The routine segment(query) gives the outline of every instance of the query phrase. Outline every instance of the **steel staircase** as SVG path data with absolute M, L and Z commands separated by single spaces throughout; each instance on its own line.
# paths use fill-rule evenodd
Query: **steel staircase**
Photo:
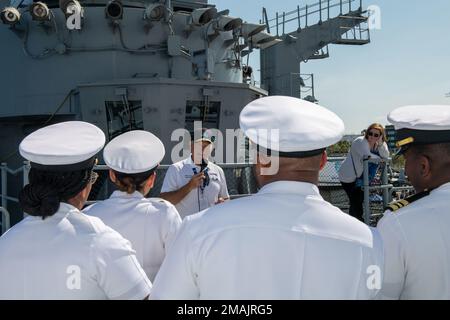
M 344 45 L 364 45 L 370 43 L 370 34 L 367 13 L 362 7 L 362 0 L 322 0 L 316 3 L 302 7 L 298 6 L 296 10 L 281 13 L 276 13 L 275 17 L 269 20 L 267 11 L 263 8 L 263 18 L 261 22 L 267 26 L 267 31 L 283 41 L 271 47 L 261 50 L 261 83 L 263 88 L 269 91 L 269 95 L 289 95 L 297 97 L 301 97 L 301 88 L 300 79 L 294 75 L 300 74 L 300 62 L 323 59 L 330 57 L 329 44 Z

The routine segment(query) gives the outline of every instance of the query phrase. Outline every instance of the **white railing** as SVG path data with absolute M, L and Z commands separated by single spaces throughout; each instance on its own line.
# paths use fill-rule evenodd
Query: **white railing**
M 0 207 L 1 219 L 1 231 L 0 235 L 6 232 L 10 227 L 10 216 L 9 212 L 5 209 L 6 208 Z
M 386 208 L 393 200 L 392 194 L 396 191 L 408 191 L 413 192 L 414 190 L 413 186 L 395 187 L 393 184 L 389 183 L 388 170 L 392 160 L 375 159 L 365 158 L 363 162 L 363 184 L 362 188 L 364 193 L 364 200 L 363 204 L 364 212 L 364 220 L 366 224 L 370 224 L 372 215 L 370 196 L 370 191 L 382 191 L 383 208 Z M 385 165 L 381 173 L 381 185 L 371 185 L 371 182 L 369 180 L 369 163 L 381 164 Z
M 362 11 L 362 0 L 321 0 L 316 3 L 302 7 L 298 6 L 296 10 L 281 13 L 276 12 L 275 18 L 268 19 L 267 15 L 267 11 L 263 8 L 263 23 L 265 23 L 269 32 L 274 28 L 278 37 L 281 33 L 283 36 L 287 32 L 288 25 L 293 22 L 297 24 L 297 28 L 308 27 L 311 23 L 311 18 L 317 18 L 319 23 L 330 20 L 332 16 L 331 10 L 336 8 L 341 17 L 344 13 L 350 13 L 355 9 L 353 4 L 355 3 L 359 6 L 357 9 Z
M 371 191 L 382 191 L 383 207 L 386 207 L 392 200 L 392 193 L 398 191 L 411 191 L 414 189 L 409 186 L 397 187 L 389 183 L 388 174 L 388 168 L 390 164 L 390 160 L 386 161 L 374 159 L 364 159 L 363 183 L 364 201 L 363 205 L 364 209 L 364 218 L 366 223 L 370 224 L 372 216 L 370 195 Z M 10 215 L 8 211 L 8 201 L 18 202 L 18 198 L 8 196 L 8 175 L 16 176 L 19 174 L 23 174 L 23 185 L 28 184 L 28 175 L 30 168 L 29 162 L 24 162 L 23 166 L 14 170 L 10 169 L 5 163 L 0 164 L 1 176 L 1 191 L 0 195 L 1 201 L 0 205 L 2 213 L 2 232 L 8 229 L 10 224 Z M 331 187 L 335 188 L 340 186 L 340 182 L 337 175 L 340 165 L 345 159 L 344 157 L 330 157 L 328 166 L 322 171 L 319 183 L 319 187 Z M 380 185 L 371 185 L 369 179 L 369 162 L 376 163 L 385 162 L 386 166 L 382 172 Z M 224 169 L 233 169 L 248 168 L 252 164 L 244 163 L 238 163 L 236 164 L 217 164 Z M 106 165 L 97 165 L 93 170 L 110 170 Z M 251 195 L 249 194 L 236 194 L 231 196 L 232 200 Z M 167 170 L 170 165 L 160 165 L 158 170 Z M 247 178 L 246 183 L 249 184 L 250 182 Z M 246 190 L 251 190 L 249 186 Z M 323 171 L 329 170 L 328 173 Z M 88 203 L 93 203 L 93 200 Z

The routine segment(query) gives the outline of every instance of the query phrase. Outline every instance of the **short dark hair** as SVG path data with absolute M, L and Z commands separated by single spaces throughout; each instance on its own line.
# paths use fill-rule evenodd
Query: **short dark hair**
M 439 156 L 449 157 L 450 159 L 450 142 L 446 143 L 428 144 L 416 144 L 412 146 L 413 148 L 412 147 L 413 152 L 420 154 L 421 152 L 422 154 L 429 153 L 439 153 Z

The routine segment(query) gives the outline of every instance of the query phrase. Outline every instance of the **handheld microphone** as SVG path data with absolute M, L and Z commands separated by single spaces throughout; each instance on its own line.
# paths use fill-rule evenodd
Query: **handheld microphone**
M 208 173 L 209 169 L 207 166 L 208 165 L 204 159 L 202 159 L 202 163 L 200 166 L 200 172 L 203 172 L 205 176 L 202 186 L 200 186 L 200 188 L 203 192 L 204 190 L 204 188 L 209 185 L 210 182 L 210 178 Z M 198 174 L 196 167 L 192 168 L 194 175 Z
M 208 186 L 210 182 L 210 178 L 208 172 L 209 171 L 208 164 L 204 159 L 202 159 L 202 163 L 200 167 L 201 167 L 201 172 L 203 172 L 205 176 L 205 178 L 203 182 L 203 189 L 207 186 Z

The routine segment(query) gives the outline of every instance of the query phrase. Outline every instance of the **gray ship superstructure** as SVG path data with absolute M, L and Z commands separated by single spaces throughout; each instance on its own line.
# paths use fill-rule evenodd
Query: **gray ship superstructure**
M 0 30 L 2 74 L 0 82 L 0 161 L 13 168 L 23 164 L 17 148 L 24 136 L 45 125 L 68 120 L 81 120 L 91 122 L 105 131 L 108 141 L 126 130 L 141 129 L 151 131 L 161 139 L 168 151 L 162 163 L 171 164 L 171 150 L 180 141 L 172 141 L 172 132 L 182 127 L 192 131 L 194 121 L 202 121 L 204 127 L 217 128 L 225 134 L 225 129 L 239 128 L 238 119 L 241 110 L 247 103 L 262 96 L 280 94 L 301 97 L 312 101 L 316 100 L 313 87 L 300 72 L 300 62 L 328 57 L 328 44 L 364 44 L 369 42 L 368 32 L 360 26 L 367 22 L 360 0 L 327 0 L 267 19 L 268 13 L 263 9 L 263 19 L 257 23 L 244 22 L 241 18 L 231 16 L 229 11 L 217 8 L 206 0 L 183 1 L 53 0 L 38 2 L 15 0 L 11 2 L 0 0 L 1 19 Z M 261 66 L 250 66 L 246 64 L 249 55 L 259 49 L 261 56 Z M 8 179 L 9 193 L 14 193 L 24 182 L 19 177 Z M 261 85 L 256 87 L 252 70 L 261 69 Z M 309 95 L 301 96 L 305 88 L 312 89 Z M 320 21 L 311 21 L 312 17 L 320 15 Z M 294 30 L 288 30 L 294 22 Z M 235 163 L 243 160 L 234 158 Z

